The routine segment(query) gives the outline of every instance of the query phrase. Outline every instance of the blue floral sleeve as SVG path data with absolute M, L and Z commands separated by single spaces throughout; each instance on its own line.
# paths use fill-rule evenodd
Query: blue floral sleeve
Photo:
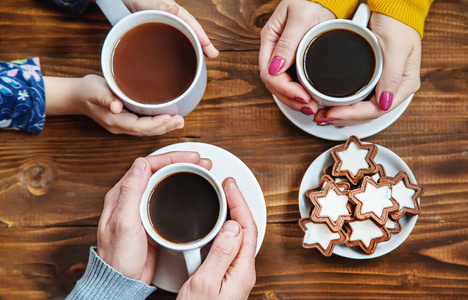
M 40 69 L 39 57 L 30 59 L 20 60 L 5 62 L 0 61 L 0 128 L 25 131 L 31 133 L 40 133 L 43 128 L 45 117 L 45 94 L 44 83 Z
M 79 14 L 83 13 L 87 7 L 90 1 L 88 0 L 47 0 L 50 2 L 54 3 L 59 6 L 69 10 L 74 13 Z

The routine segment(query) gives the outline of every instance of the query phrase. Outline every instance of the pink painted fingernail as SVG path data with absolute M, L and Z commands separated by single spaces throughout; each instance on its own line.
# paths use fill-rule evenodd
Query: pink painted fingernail
M 315 113 L 311 108 L 307 107 L 302 107 L 300 110 L 303 114 L 308 115 L 315 115 Z
M 270 64 L 268 71 L 270 75 L 275 75 L 281 70 L 285 63 L 286 62 L 282 59 L 278 57 L 274 57 Z
M 393 100 L 393 94 L 389 92 L 382 92 L 380 98 L 380 105 L 382 109 L 382 110 L 387 111 L 389 110 L 392 104 Z
M 299 97 L 294 97 L 293 99 L 302 103 L 307 104 L 309 103 L 305 100 Z

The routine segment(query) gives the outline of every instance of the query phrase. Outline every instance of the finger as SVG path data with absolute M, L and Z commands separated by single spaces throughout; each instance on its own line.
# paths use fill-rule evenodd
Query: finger
M 223 280 L 226 273 L 238 253 L 242 243 L 242 230 L 240 225 L 234 221 L 227 221 L 223 226 L 221 230 L 215 239 L 205 260 L 193 276 L 201 276 L 210 278 L 211 283 L 216 283 L 215 286 L 220 286 L 220 282 Z
M 336 126 L 345 126 L 363 123 L 368 122 L 379 117 L 385 113 L 378 104 L 375 95 L 368 101 L 364 101 L 358 102 L 349 106 L 336 106 L 331 108 L 326 112 L 325 121 Z
M 383 111 L 388 111 L 392 105 L 394 98 L 394 96 L 398 90 L 404 73 L 405 65 L 409 54 L 401 53 L 401 49 L 391 47 L 391 45 L 388 46 L 382 45 L 383 59 L 383 68 L 381 77 L 376 87 L 376 95 L 378 95 L 378 104 Z
M 288 69 L 292 64 L 295 61 L 296 51 L 302 38 L 309 29 L 309 27 L 304 25 L 302 19 L 298 18 L 288 18 L 283 31 L 279 39 L 276 44 L 274 51 L 273 50 L 272 58 L 269 65 L 268 72 L 271 75 L 275 75 L 280 73 Z
M 200 24 L 187 10 L 182 7 L 178 5 L 174 5 L 167 10 L 173 14 L 179 17 L 183 20 L 193 29 L 199 40 L 202 47 L 203 51 L 207 57 L 211 59 L 215 58 L 219 55 L 219 51 L 214 47 L 203 28 Z
M 183 163 L 181 162 L 188 163 L 197 164 L 209 170 L 212 166 L 212 162 L 208 159 L 202 159 L 199 153 L 195 152 L 183 151 L 177 151 L 175 152 L 170 152 L 162 154 L 157 155 L 147 156 L 146 158 L 149 163 L 152 173 L 153 173 L 165 166 L 176 163 Z
M 128 221 L 135 220 L 139 220 L 139 214 L 141 198 L 145 190 L 151 175 L 148 161 L 144 158 L 137 158 L 121 183 L 114 212 L 118 213 L 120 218 Z
M 98 82 L 98 84 L 95 84 L 94 96 L 89 98 L 89 102 L 95 104 L 108 111 L 110 111 L 114 114 L 120 113 L 123 107 L 122 101 L 114 94 L 112 92 L 109 88 L 105 79 L 99 76 L 95 75 L 87 75 L 86 79 L 89 79 Z
M 275 93 L 275 96 L 282 102 L 290 108 L 296 111 L 299 111 L 306 115 L 313 115 L 317 112 L 318 107 L 317 103 L 313 100 L 312 101 L 311 99 L 309 103 L 303 103 L 297 100 L 297 98 L 295 99 L 290 98 L 280 93 Z
M 112 121 L 107 122 L 107 125 L 102 125 L 109 130 L 111 130 L 115 133 L 126 134 L 138 136 L 150 136 L 161 135 L 174 130 L 183 128 L 184 124 L 184 119 L 178 115 L 173 116 L 167 115 L 163 115 L 139 117 L 131 112 L 125 111 L 117 115 L 112 115 Z
M 297 102 L 297 106 L 303 104 L 308 104 L 311 99 L 310 95 L 300 83 L 293 81 L 290 75 L 286 73 L 284 73 L 274 76 L 270 76 L 264 80 L 265 84 L 270 91 L 274 90 L 275 94 L 281 94 L 285 96 L 294 100 Z
M 239 223 L 242 227 L 244 237 L 243 240 L 242 247 L 238 256 L 239 263 L 246 265 L 254 265 L 258 232 L 257 231 L 257 227 L 249 207 L 237 185 L 235 179 L 230 177 L 225 179 L 222 185 L 225 191 L 227 201 L 231 218 L 233 220 Z

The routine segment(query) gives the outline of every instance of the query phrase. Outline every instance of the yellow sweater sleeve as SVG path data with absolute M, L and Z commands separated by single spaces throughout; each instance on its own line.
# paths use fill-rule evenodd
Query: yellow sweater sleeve
M 388 16 L 398 20 L 403 23 L 415 29 L 420 34 L 421 38 L 423 37 L 424 25 L 425 20 L 428 14 L 430 6 L 434 0 L 368 0 L 367 3 L 369 6 L 371 11 L 381 13 Z
M 334 13 L 337 18 L 350 18 L 355 9 L 357 4 L 359 0 L 312 0 L 310 1 L 315 2 L 320 4 L 331 11 L 333 13 Z

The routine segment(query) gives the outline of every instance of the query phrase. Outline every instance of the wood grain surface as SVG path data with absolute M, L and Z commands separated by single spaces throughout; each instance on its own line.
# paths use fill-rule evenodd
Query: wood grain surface
M 264 192 L 268 216 L 266 236 L 256 261 L 257 282 L 251 293 L 251 299 L 377 299 L 412 299 L 417 298 L 468 299 L 468 0 L 436 0 L 428 15 L 422 48 L 421 87 L 408 109 L 392 126 L 365 140 L 385 147 L 396 153 L 409 165 L 425 192 L 421 201 L 422 211 L 412 233 L 400 247 L 385 256 L 370 260 L 353 260 L 335 256 L 325 258 L 313 249 L 301 248 L 303 233 L 299 227 L 298 188 L 306 169 L 322 152 L 340 143 L 316 138 L 298 129 L 282 114 L 259 78 L 258 59 L 260 30 L 280 1 L 182 0 L 182 4 L 198 19 L 221 52 L 219 58 L 207 61 L 208 85 L 203 101 L 186 119 L 186 128 L 160 137 L 140 138 L 110 134 L 88 118 L 80 116 L 47 117 L 44 132 L 37 136 L 8 131 L 0 131 L 0 299 L 64 299 L 85 270 L 90 245 L 96 245 L 96 230 L 106 193 L 128 169 L 135 158 L 146 155 L 161 147 L 179 142 L 196 141 L 217 145 L 233 153 L 248 165 L 257 178 Z M 43 74 L 50 76 L 79 77 L 92 73 L 100 75 L 100 50 L 110 25 L 94 4 L 81 16 L 72 15 L 44 1 L 34 0 L 2 0 L 0 6 L 0 61 L 40 56 Z M 177 295 L 158 290 L 150 299 L 173 299 Z

